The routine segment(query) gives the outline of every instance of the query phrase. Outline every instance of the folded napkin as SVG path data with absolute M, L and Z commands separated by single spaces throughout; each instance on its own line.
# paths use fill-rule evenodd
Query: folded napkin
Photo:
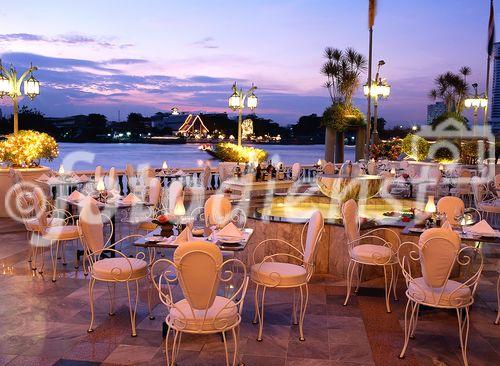
M 49 184 L 56 184 L 61 182 L 61 180 L 59 178 L 55 177 L 50 177 L 46 182 Z
M 39 181 L 46 182 L 48 179 L 49 181 L 49 176 L 45 175 L 47 174 L 42 174 L 38 179 Z
M 89 180 L 88 176 L 87 176 L 84 174 L 82 175 L 78 178 L 80 180 L 78 181 L 84 182 L 88 182 Z
M 122 200 L 122 203 L 127 204 L 135 204 L 141 202 L 141 200 L 135 195 L 136 194 L 130 193 Z
M 77 202 L 83 200 L 86 196 L 78 191 L 74 190 L 68 197 L 68 201 L 69 200 Z
M 180 245 L 187 242 L 192 241 L 192 237 L 190 229 L 187 226 L 177 237 L 174 241 L 173 243 L 177 245 Z
M 175 173 L 178 175 L 186 175 L 186 174 L 183 170 L 179 170 Z
M 243 235 L 240 229 L 239 229 L 231 222 L 219 231 L 217 232 L 217 236 L 220 237 L 235 239 L 239 239 L 239 240 L 243 239 Z
M 492 237 L 497 235 L 497 233 L 485 220 L 481 220 L 481 221 L 474 225 L 469 227 L 465 227 L 463 228 L 464 232 L 467 232 L 484 236 L 487 236 Z
M 81 202 L 80 204 L 84 206 L 85 205 L 92 203 L 98 206 L 102 204 L 92 197 L 90 196 L 86 196 L 79 202 Z

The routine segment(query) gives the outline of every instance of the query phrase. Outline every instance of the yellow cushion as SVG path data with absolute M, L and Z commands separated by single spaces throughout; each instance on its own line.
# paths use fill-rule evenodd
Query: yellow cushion
M 37 218 L 31 218 L 26 221 L 26 229 L 30 231 L 42 231 L 44 228 L 40 223 L 39 219 Z M 51 226 L 60 226 L 64 225 L 64 219 L 60 218 L 49 218 L 48 221 L 48 225 Z
M 92 268 L 92 275 L 98 279 L 104 280 L 115 281 L 135 280 L 147 276 L 148 265 L 146 261 L 136 258 L 126 258 L 120 257 L 118 258 L 108 258 L 99 260 L 95 262 Z
M 47 228 L 43 236 L 46 240 L 71 240 L 78 239 L 80 235 L 79 234 L 79 230 L 78 226 L 74 225 L 69 225 L 65 226 L 55 226 Z
M 298 286 L 307 282 L 307 272 L 305 268 L 301 266 L 289 263 L 275 262 L 262 262 L 264 263 L 254 264 L 251 268 L 251 279 L 255 282 L 269 286 L 275 287 L 275 286 L 279 287 Z
M 409 296 L 419 302 L 435 306 L 452 307 L 462 306 L 468 304 L 471 300 L 471 292 L 469 286 L 462 286 L 462 283 L 456 281 L 450 280 L 447 281 L 444 287 L 438 288 L 433 288 L 427 285 L 423 277 L 419 277 L 409 282 L 407 294 Z M 461 288 L 457 290 L 461 286 Z
M 355 246 L 352 250 L 352 258 L 359 262 L 370 264 L 384 264 L 390 261 L 392 256 L 392 252 L 390 248 L 382 245 L 363 244 Z
M 224 297 L 216 296 L 212 305 L 208 310 L 198 310 L 192 309 L 188 301 L 185 299 L 178 301 L 170 310 L 170 312 L 166 319 L 167 323 L 178 329 L 196 331 L 217 331 L 231 326 L 237 323 L 239 319 L 238 313 L 238 309 L 235 303 Z

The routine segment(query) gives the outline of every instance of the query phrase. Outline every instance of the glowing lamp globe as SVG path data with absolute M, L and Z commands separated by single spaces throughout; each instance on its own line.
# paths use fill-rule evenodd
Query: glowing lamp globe
M 59 175 L 63 175 L 65 174 L 65 170 L 63 164 L 61 164 L 59 168 L 58 173 Z
M 434 200 L 434 196 L 428 196 L 428 200 L 424 209 L 425 212 L 427 213 L 431 213 L 431 214 L 436 212 L 436 206 Z
M 481 98 L 479 99 L 480 103 L 480 107 L 482 108 L 486 108 L 488 105 L 488 99 L 486 98 Z
M 254 94 L 253 92 L 248 96 L 247 101 L 247 106 L 252 110 L 256 108 L 258 103 L 258 99 Z
M 33 75 L 32 75 L 27 79 L 29 80 L 24 81 L 24 91 L 27 96 L 32 100 L 38 95 L 40 94 L 40 85 L 39 81 L 35 79 Z
M 105 191 L 106 187 L 105 189 L 105 185 L 103 179 L 104 178 L 100 178 L 97 184 L 96 188 L 98 192 L 102 192 Z
M 1 73 L 0 74 L 0 98 L 11 93 L 12 89 L 11 88 L 11 84 L 7 78 Z
M 229 107 L 233 110 L 240 108 L 240 98 L 237 92 L 235 91 L 229 98 L 228 103 Z
M 472 99 L 468 98 L 466 100 L 465 98 L 464 105 L 466 108 L 470 108 L 472 105 Z
M 365 84 L 363 87 L 363 92 L 365 96 L 368 96 L 370 92 L 370 89 L 368 84 Z
M 178 217 L 183 216 L 186 214 L 186 211 L 184 206 L 183 199 L 182 197 L 179 197 L 176 201 L 173 214 Z

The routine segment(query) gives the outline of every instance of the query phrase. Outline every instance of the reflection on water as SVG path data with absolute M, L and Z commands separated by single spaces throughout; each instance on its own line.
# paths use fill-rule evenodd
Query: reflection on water
M 73 170 L 93 170 L 97 164 L 107 169 L 113 166 L 119 169 L 124 169 L 127 162 L 135 166 L 144 165 L 160 167 L 163 161 L 167 161 L 170 167 L 193 168 L 204 161 L 212 159 L 207 153 L 197 149 L 201 144 L 183 144 L 163 145 L 119 143 L 108 144 L 100 143 L 59 143 L 60 156 L 52 162 L 45 162 L 41 163 L 56 170 L 64 160 L 64 165 Z M 324 145 L 281 145 L 255 144 L 255 146 L 266 150 L 275 162 L 281 161 L 289 165 L 296 162 L 306 165 L 313 165 L 320 159 L 324 158 Z M 345 159 L 354 160 L 354 147 L 348 145 L 345 149 Z M 84 153 L 92 153 L 91 158 L 88 162 Z M 211 164 L 217 167 L 217 160 L 212 160 Z

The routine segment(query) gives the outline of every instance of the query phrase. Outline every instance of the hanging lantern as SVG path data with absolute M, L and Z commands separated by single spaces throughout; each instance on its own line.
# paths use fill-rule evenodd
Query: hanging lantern
M 35 79 L 33 75 L 31 74 L 29 78 L 25 81 L 24 82 L 24 91 L 27 96 L 32 100 L 38 95 L 40 94 L 40 85 L 39 81 Z

